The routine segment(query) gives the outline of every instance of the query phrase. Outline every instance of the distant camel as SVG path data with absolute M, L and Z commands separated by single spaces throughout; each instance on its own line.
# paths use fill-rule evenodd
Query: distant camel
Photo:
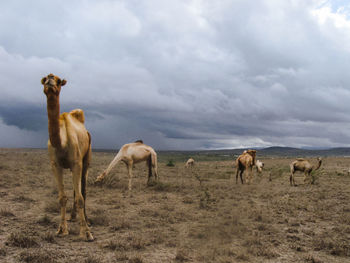
M 246 181 L 248 185 L 251 181 L 252 173 L 252 169 L 255 164 L 256 152 L 256 150 L 245 150 L 236 160 L 236 185 L 238 182 L 238 175 L 240 175 L 242 185 L 243 183 L 243 179 L 242 175 L 245 170 L 246 172 Z
M 187 160 L 187 161 L 185 165 L 186 168 L 193 168 L 195 163 L 194 159 L 191 157 Z
M 255 164 L 257 172 L 260 173 L 262 173 L 262 171 L 264 167 L 264 163 L 259 160 L 256 160 Z
M 116 164 L 122 161 L 126 164 L 128 170 L 129 180 L 128 188 L 130 191 L 132 187 L 131 183 L 132 177 L 132 172 L 133 164 L 138 163 L 143 161 L 147 161 L 147 164 L 149 169 L 148 184 L 152 175 L 152 168 L 153 168 L 155 175 L 156 180 L 158 180 L 157 161 L 157 155 L 153 148 L 149 146 L 144 144 L 142 140 L 139 140 L 132 143 L 126 144 L 122 146 L 118 153 L 109 165 L 107 169 L 100 175 L 96 179 L 95 183 L 100 182 L 104 179 L 105 176 L 109 174 L 109 173 Z
M 44 86 L 44 92 L 47 98 L 48 127 L 49 133 L 48 149 L 52 169 L 58 185 L 60 210 L 61 210 L 61 221 L 56 235 L 63 236 L 68 235 L 68 230 L 66 218 L 66 209 L 67 197 L 64 190 L 63 179 L 63 169 L 71 169 L 73 179 L 74 201 L 74 205 L 72 211 L 72 219 L 75 215 L 77 205 L 80 219 L 80 238 L 88 241 L 92 241 L 93 237 L 86 222 L 85 206 L 86 196 L 86 184 L 87 176 L 91 155 L 91 137 L 84 125 L 84 114 L 82 110 L 78 109 L 72 111 L 68 113 L 60 113 L 59 95 L 62 87 L 66 84 L 66 80 L 62 79 L 50 73 L 47 77 L 42 78 L 41 82 Z
M 297 158 L 295 162 L 294 160 L 290 165 L 290 169 L 291 173 L 290 178 L 290 185 L 292 186 L 294 185 L 295 187 L 294 174 L 297 170 L 298 171 L 304 172 L 304 183 L 306 180 L 308 175 L 309 177 L 311 173 L 311 172 L 319 169 L 322 163 L 322 159 L 321 158 L 317 158 L 318 162 L 317 166 L 311 165 L 310 162 L 302 158 Z

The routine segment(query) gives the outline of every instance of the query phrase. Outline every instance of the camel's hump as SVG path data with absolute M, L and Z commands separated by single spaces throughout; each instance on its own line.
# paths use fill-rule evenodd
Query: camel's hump
M 305 161 L 305 159 L 303 158 L 296 158 L 297 161 Z
M 84 123 L 85 119 L 83 110 L 79 109 L 74 109 L 76 110 L 72 110 L 69 114 L 78 120 L 82 123 Z
M 143 140 L 136 140 L 135 143 L 142 143 L 143 145 Z

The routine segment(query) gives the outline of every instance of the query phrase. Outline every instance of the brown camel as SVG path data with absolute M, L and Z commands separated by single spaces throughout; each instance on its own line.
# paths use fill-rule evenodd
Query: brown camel
M 129 180 L 128 189 L 131 190 L 132 186 L 131 182 L 132 178 L 132 172 L 133 164 L 138 163 L 143 161 L 147 161 L 149 171 L 148 184 L 152 175 L 152 168 L 153 168 L 155 175 L 156 180 L 158 180 L 157 161 L 157 155 L 153 148 L 149 146 L 144 144 L 142 140 L 139 140 L 135 142 L 123 145 L 115 157 L 104 172 L 100 175 L 99 175 L 94 183 L 101 182 L 104 178 L 112 169 L 116 164 L 122 161 L 126 164 L 128 170 Z
M 252 169 L 255 164 L 256 152 L 256 150 L 245 150 L 236 160 L 236 185 L 238 182 L 238 175 L 240 175 L 242 185 L 243 183 L 243 179 L 242 175 L 245 170 L 246 172 L 246 180 L 247 184 L 250 184 L 252 175 Z
M 311 176 L 311 172 L 319 169 L 322 163 L 322 159 L 321 158 L 317 158 L 318 163 L 316 164 L 318 165 L 311 165 L 310 162 L 302 158 L 297 158 L 295 162 L 294 160 L 290 165 L 290 169 L 291 173 L 290 178 L 290 184 L 291 186 L 296 185 L 294 179 L 294 174 L 297 170 L 298 171 L 304 172 L 304 183 L 309 175 L 309 177 Z
M 72 213 L 72 218 L 74 219 L 77 207 L 80 219 L 80 238 L 89 241 L 93 241 L 93 237 L 86 222 L 85 208 L 86 192 L 86 183 L 89 163 L 91 158 L 91 137 L 84 125 L 84 114 L 82 110 L 76 109 L 68 113 L 62 113 L 60 116 L 60 109 L 59 98 L 61 87 L 66 84 L 66 80 L 62 79 L 50 73 L 47 77 L 42 78 L 41 82 L 44 86 L 44 92 L 47 98 L 48 128 L 49 134 L 48 149 L 52 169 L 58 185 L 58 191 L 61 214 L 61 221 L 56 235 L 61 236 L 69 235 L 66 218 L 66 209 L 67 197 L 64 190 L 63 177 L 63 169 L 70 169 L 72 173 L 74 194 L 74 203 Z
M 187 161 L 185 165 L 186 168 L 193 168 L 195 163 L 194 159 L 191 157 L 187 160 Z

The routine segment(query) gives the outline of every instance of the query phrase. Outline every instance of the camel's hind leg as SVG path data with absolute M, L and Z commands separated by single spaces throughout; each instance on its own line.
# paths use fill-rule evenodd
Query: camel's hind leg
M 154 172 L 155 178 L 158 182 L 159 180 L 158 167 L 157 160 L 157 156 L 158 155 L 154 154 L 152 156 L 152 165 Z
M 75 194 L 76 194 L 75 199 L 80 220 L 80 236 L 83 240 L 88 241 L 93 241 L 93 237 L 90 231 L 85 218 L 84 207 L 85 209 L 85 203 L 84 198 L 82 194 L 82 175 L 83 167 L 82 163 L 78 164 L 75 164 L 75 165 L 72 170 L 73 176 L 73 183 Z
M 86 213 L 86 187 L 87 183 L 88 169 L 90 164 L 91 158 L 91 143 L 88 151 L 84 157 L 83 159 L 82 176 L 81 187 L 82 195 L 84 199 L 84 213 L 85 219 L 88 223 L 88 219 Z M 76 219 L 77 209 L 77 205 L 75 201 L 76 200 L 75 196 L 76 197 L 75 191 L 73 191 L 73 198 L 74 196 L 73 203 L 73 207 L 71 213 L 71 221 L 75 221 Z M 88 132 L 89 136 L 90 138 L 90 134 Z
M 295 171 L 293 166 L 290 166 L 291 173 L 290 178 L 290 185 L 293 186 L 294 185 L 295 187 L 294 174 Z
M 56 235 L 60 236 L 64 236 L 69 234 L 67 225 L 66 216 L 66 208 L 67 198 L 66 194 L 64 190 L 63 179 L 63 169 L 54 162 L 51 163 L 51 164 L 53 172 L 57 182 L 59 195 L 59 200 L 61 216 L 61 219 L 59 227 L 56 233 Z

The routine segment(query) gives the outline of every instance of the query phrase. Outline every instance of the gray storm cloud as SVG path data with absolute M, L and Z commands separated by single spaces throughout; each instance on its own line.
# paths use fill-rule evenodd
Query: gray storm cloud
M 135 139 L 141 139 L 158 149 L 202 149 L 282 145 L 291 146 L 350 146 L 348 113 L 350 109 L 350 78 L 348 72 L 350 61 L 350 49 L 348 45 L 350 38 L 350 6 L 344 1 L 230 1 L 153 1 L 72 1 L 64 5 L 59 1 L 36 1 L 32 2 L 14 1 L 0 3 L 3 14 L 0 18 L 0 24 L 12 26 L 0 28 L 0 131 L 7 134 L 0 139 L 0 147 L 45 147 L 47 140 L 46 102 L 40 82 L 40 78 L 52 72 L 68 81 L 61 91 L 61 111 L 77 108 L 85 109 L 86 124 L 93 136 L 93 145 L 97 148 L 116 148 Z M 17 134 L 23 134 L 27 141 L 16 140 Z

